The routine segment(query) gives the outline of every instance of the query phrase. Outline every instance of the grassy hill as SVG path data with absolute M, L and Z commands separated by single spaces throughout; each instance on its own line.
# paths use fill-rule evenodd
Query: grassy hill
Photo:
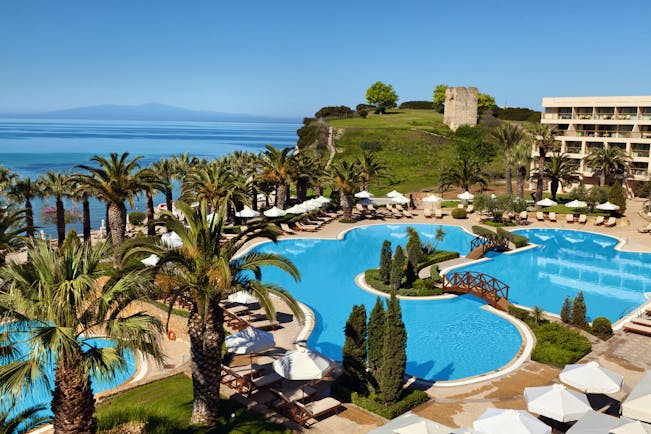
M 386 162 L 397 181 L 395 185 L 377 184 L 372 185 L 372 191 L 376 194 L 383 194 L 393 189 L 406 192 L 437 188 L 440 173 L 455 156 L 455 146 L 449 138 L 453 135 L 451 130 L 443 124 L 443 115 L 431 110 L 394 109 L 383 115 L 369 115 L 367 119 L 355 118 L 330 121 L 330 125 L 337 129 L 335 144 L 338 151 L 336 158 L 347 158 L 356 156 L 367 150 L 373 151 Z

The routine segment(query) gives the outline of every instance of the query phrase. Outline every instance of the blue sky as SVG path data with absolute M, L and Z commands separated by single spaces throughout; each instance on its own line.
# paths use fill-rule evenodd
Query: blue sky
M 618 2 L 595 0 L 533 1 L 521 0 L 433 1 L 332 0 L 324 2 L 281 0 L 274 1 L 56 0 L 1 0 L 0 9 L 0 112 L 28 112 L 98 104 L 136 104 L 156 102 L 196 109 L 281 116 L 308 117 L 323 105 L 354 105 L 363 101 L 366 88 L 378 79 L 394 86 L 401 100 L 430 100 L 435 84 L 474 86 L 494 96 L 499 105 L 539 107 L 543 96 L 618 95 L 651 95 L 651 32 L 648 26 L 651 4 L 648 0 Z

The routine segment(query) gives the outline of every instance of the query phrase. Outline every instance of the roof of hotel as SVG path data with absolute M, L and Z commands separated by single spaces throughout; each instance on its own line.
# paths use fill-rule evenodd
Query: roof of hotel
M 594 96 L 590 97 L 546 97 L 542 99 L 542 107 L 562 107 L 575 106 L 598 107 L 623 106 L 651 106 L 651 96 Z

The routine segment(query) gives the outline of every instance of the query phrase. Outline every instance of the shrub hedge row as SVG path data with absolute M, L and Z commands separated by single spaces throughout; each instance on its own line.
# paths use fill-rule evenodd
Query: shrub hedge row
M 351 399 L 352 403 L 372 412 L 388 419 L 392 419 L 429 400 L 429 396 L 423 391 L 415 390 L 406 393 L 400 400 L 389 406 L 386 406 L 375 399 L 373 395 L 366 397 L 361 396 L 354 392 L 351 395 Z
M 505 237 L 510 240 L 514 244 L 516 248 L 525 247 L 528 243 L 528 238 L 519 234 L 515 233 L 505 230 L 498 226 L 497 230 L 497 234 L 501 236 Z
M 420 270 L 430 265 L 454 259 L 458 258 L 460 256 L 458 252 L 439 250 L 438 249 L 435 253 L 426 257 L 418 263 L 416 269 Z
M 404 296 L 429 296 L 440 295 L 442 294 L 442 290 L 434 285 L 439 281 L 430 279 L 422 279 L 418 278 L 413 283 L 411 288 L 400 288 L 396 294 Z M 365 271 L 365 277 L 366 283 L 375 289 L 386 293 L 390 293 L 391 289 L 389 285 L 385 285 L 380 278 L 378 269 L 370 269 Z
M 431 101 L 407 101 L 402 103 L 401 103 L 399 107 L 401 109 L 422 109 L 433 110 L 434 108 L 434 103 Z
M 478 225 L 473 225 L 472 228 L 472 232 L 476 235 L 496 235 L 496 232 Z

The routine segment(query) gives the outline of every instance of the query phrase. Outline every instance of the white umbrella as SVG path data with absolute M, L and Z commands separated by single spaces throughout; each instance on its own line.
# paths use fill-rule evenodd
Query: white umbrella
M 410 199 L 404 196 L 397 196 L 393 198 L 392 197 L 392 201 L 397 203 L 400 204 L 406 204 L 410 202 Z
M 315 200 L 321 203 L 321 204 L 325 204 L 331 202 L 331 199 L 323 196 L 320 196 L 313 200 Z
M 334 362 L 330 359 L 317 352 L 301 347 L 300 349 L 292 351 L 288 351 L 284 356 L 274 361 L 272 365 L 275 372 L 287 379 L 292 380 L 313 380 L 320 379 L 327 375 L 334 366 Z
M 365 190 L 359 192 L 354 194 L 355 197 L 358 198 L 369 198 L 373 196 L 374 195 Z
M 575 200 L 572 201 L 565 204 L 565 206 L 569 208 L 582 208 L 587 207 L 587 203 L 583 201 Z
M 651 425 L 645 424 L 639 421 L 631 421 L 610 430 L 608 434 L 647 434 L 651 433 Z
M 566 422 L 578 420 L 584 415 L 592 409 L 585 395 L 576 391 L 568 390 L 565 386 L 558 384 L 554 384 L 549 386 L 535 387 L 525 387 L 524 394 L 527 404 L 527 408 L 530 412 L 542 415 L 560 422 Z
M 158 263 L 160 258 L 157 255 L 153 254 L 148 257 L 144 259 L 140 260 L 142 261 L 140 262 L 147 266 L 156 266 Z
M 166 247 L 171 248 L 177 248 L 183 246 L 183 242 L 179 235 L 175 232 L 167 232 L 161 236 L 161 241 Z
M 285 210 L 286 213 L 291 214 L 302 214 L 308 211 L 306 208 L 300 205 L 295 205 Z
M 439 425 L 431 421 L 418 421 L 392 430 L 394 434 L 432 434 L 449 433 L 451 429 L 444 429 Z
M 247 206 L 245 206 L 242 210 L 235 213 L 236 217 L 245 218 L 252 218 L 257 217 L 261 214 L 258 212 L 253 210 Z
M 633 389 L 627 397 L 621 404 L 622 415 L 627 417 L 646 422 L 651 423 L 651 372 L 648 372 Z
M 423 202 L 433 203 L 442 202 L 442 198 L 433 194 L 430 194 L 422 199 Z
M 364 199 L 360 199 L 357 203 L 358 204 L 367 206 L 368 205 L 373 205 L 374 203 L 375 202 L 371 199 L 365 198 Z
M 206 216 L 206 217 L 209 222 L 213 220 L 218 214 L 216 213 L 211 213 Z
M 620 206 L 613 204 L 608 201 L 607 202 L 597 205 L 596 208 L 600 210 L 613 211 L 619 210 L 620 208 Z
M 276 217 L 280 217 L 284 216 L 288 213 L 287 212 L 275 206 L 263 212 L 263 214 L 267 217 L 272 217 L 270 218 Z
M 249 327 L 239 332 L 228 336 L 225 339 L 226 348 L 230 353 L 237 354 L 250 354 L 263 352 L 275 347 L 276 345 L 273 334 L 253 327 Z
M 315 203 L 310 201 L 306 201 L 300 204 L 300 206 L 304 208 L 308 211 L 311 211 L 320 208 L 321 204 Z
M 470 191 L 466 191 L 456 196 L 462 200 L 469 200 L 467 201 L 474 199 L 474 195 L 469 192 Z
M 558 203 L 549 198 L 546 198 L 536 202 L 536 205 L 544 207 L 556 206 Z
M 227 300 L 233 303 L 250 304 L 257 303 L 258 299 L 248 292 L 244 291 L 238 291 L 228 296 Z
M 392 191 L 386 194 L 386 196 L 391 198 L 399 196 L 403 196 L 402 193 L 399 192 L 395 190 L 392 190 Z
M 315 199 L 311 199 L 304 202 L 303 203 L 303 204 L 307 204 L 314 207 L 319 208 L 323 206 L 323 203 Z
M 623 377 L 616 373 L 608 369 L 601 367 L 598 363 L 593 361 L 586 364 L 576 364 L 566 365 L 559 377 L 562 382 L 586 393 L 615 393 L 620 390 L 623 382 Z
M 540 421 L 524 410 L 517 410 L 488 408 L 473 425 L 475 429 L 483 434 L 551 434 L 551 428 Z

